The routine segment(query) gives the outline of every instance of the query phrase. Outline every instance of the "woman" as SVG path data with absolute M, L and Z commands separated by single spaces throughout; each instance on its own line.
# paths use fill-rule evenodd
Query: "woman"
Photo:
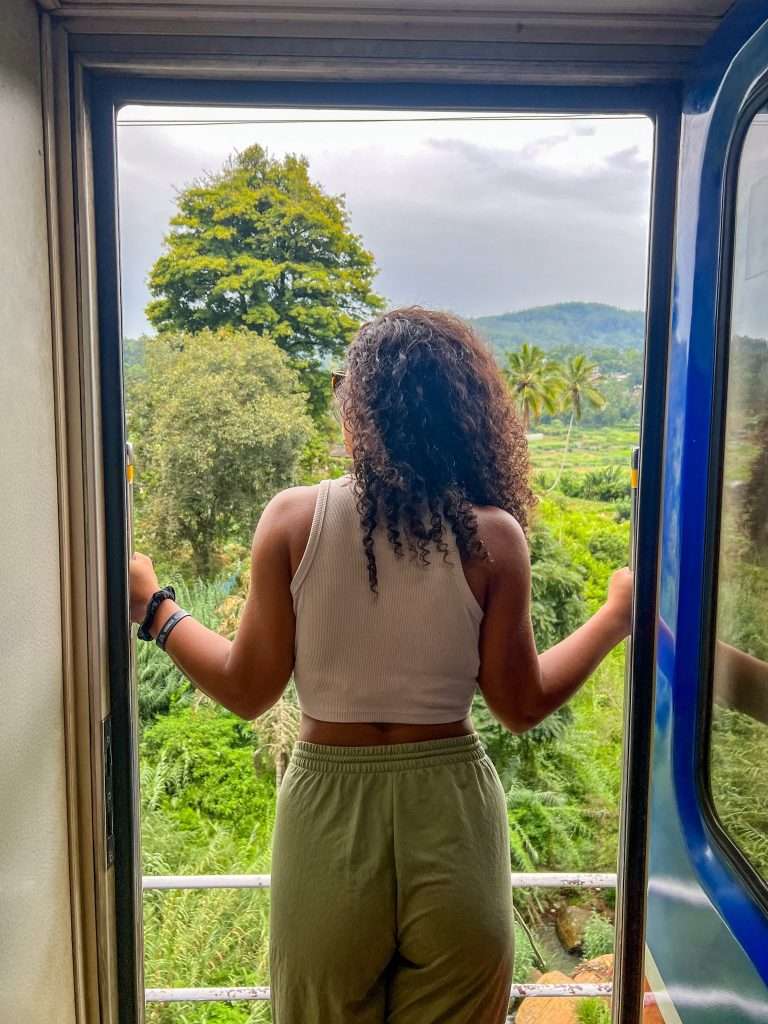
M 530 565 L 524 530 L 531 505 L 525 437 L 498 369 L 488 349 L 459 318 L 412 307 L 394 311 L 363 326 L 349 349 L 346 374 L 336 376 L 336 397 L 352 462 L 352 476 L 280 493 L 265 509 L 253 539 L 251 587 L 236 638 L 232 643 L 188 617 L 159 588 L 150 560 L 137 554 L 131 564 L 131 616 L 162 642 L 182 671 L 206 694 L 245 718 L 256 718 L 277 701 L 293 673 L 302 710 L 301 734 L 280 791 L 273 849 L 271 935 L 271 982 L 275 1024 L 496 1024 L 506 1017 L 513 959 L 509 848 L 504 792 L 468 716 L 478 685 L 495 717 L 513 732 L 529 729 L 566 702 L 630 628 L 631 578 L 627 569 L 613 575 L 605 605 L 572 636 L 538 656 L 530 620 Z

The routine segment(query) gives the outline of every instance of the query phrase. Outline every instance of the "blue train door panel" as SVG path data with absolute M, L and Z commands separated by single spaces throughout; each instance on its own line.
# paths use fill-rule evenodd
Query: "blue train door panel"
M 667 402 L 657 640 L 655 718 L 650 811 L 646 976 L 665 1024 L 751 1024 L 768 1021 L 768 21 L 768 3 L 741 4 L 706 49 L 684 95 Z

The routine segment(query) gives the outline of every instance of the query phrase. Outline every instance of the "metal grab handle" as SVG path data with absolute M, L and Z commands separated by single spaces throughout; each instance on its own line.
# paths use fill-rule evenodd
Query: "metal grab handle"
M 134 450 L 132 444 L 126 440 L 125 449 L 125 470 L 126 492 L 126 516 L 128 557 L 129 561 L 134 551 L 134 487 L 135 471 Z
M 634 572 L 636 557 L 637 535 L 637 523 L 636 523 L 638 499 L 640 449 L 637 445 L 632 451 L 630 465 L 631 500 L 630 513 L 630 535 L 629 566 Z

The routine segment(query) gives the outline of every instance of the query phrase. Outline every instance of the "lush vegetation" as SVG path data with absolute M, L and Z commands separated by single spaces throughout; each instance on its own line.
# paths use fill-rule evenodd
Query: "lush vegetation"
M 577 1010 L 577 1017 L 579 1024 L 610 1024 L 611 1020 L 611 1014 L 610 1009 L 606 1001 L 596 998 L 582 1000 Z
M 306 161 L 294 156 L 278 162 L 254 146 L 213 176 L 182 192 L 165 251 L 152 269 L 150 315 L 160 334 L 125 343 L 129 433 L 137 451 L 136 538 L 155 557 L 162 575 L 177 583 L 182 604 L 203 622 L 231 637 L 248 588 L 248 540 L 266 500 L 279 488 L 343 472 L 345 462 L 334 454 L 338 434 L 326 415 L 322 369 L 340 355 L 358 320 L 380 304 L 372 289 L 374 259 L 350 229 L 342 199 L 325 195 L 310 179 Z M 531 535 L 534 627 L 539 648 L 548 647 L 577 627 L 603 601 L 610 572 L 626 562 L 629 540 L 629 456 L 637 439 L 643 315 L 592 304 L 567 304 L 479 321 L 494 343 L 521 413 L 532 426 L 531 461 L 539 502 Z M 272 711 L 254 723 L 243 722 L 199 695 L 154 644 L 138 645 L 143 867 L 146 874 L 268 873 L 277 787 L 296 734 L 298 712 L 292 688 Z M 472 714 L 507 793 L 511 861 L 517 870 L 613 870 L 617 856 L 624 652 L 617 648 L 568 706 L 522 737 L 505 733 L 477 697 Z M 153 891 L 145 895 L 146 982 L 149 987 L 268 984 L 268 890 Z M 768 821 L 748 803 L 756 788 L 760 736 L 727 711 L 717 718 L 715 764 L 724 806 L 734 807 L 733 828 L 762 856 Z M 760 610 L 768 598 L 763 569 L 754 564 L 755 539 L 737 531 L 731 539 L 744 570 L 723 601 L 723 634 L 763 658 L 768 655 Z M 548 898 L 584 900 L 595 909 L 581 947 L 586 957 L 612 949 L 611 895 L 519 893 L 515 979 L 524 981 L 541 960 L 533 946 Z M 241 1024 L 271 1020 L 267 1003 L 150 1005 L 149 1024 Z M 747 415 L 742 429 L 750 454 L 740 456 L 744 472 L 761 457 L 761 426 Z M 591 1000 L 579 1008 L 581 1024 L 603 1024 L 605 1003 Z M 750 383 L 766 369 L 759 359 L 749 372 Z M 752 488 L 754 508 L 760 507 L 760 491 Z M 753 533 L 765 526 L 755 514 Z
M 191 568 L 193 576 L 208 579 L 221 561 L 221 548 L 228 542 L 249 543 L 255 521 L 273 494 L 295 482 L 299 459 L 315 431 L 297 377 L 284 353 L 271 340 L 244 329 L 201 330 L 193 334 L 164 332 L 146 346 L 144 363 L 128 377 L 128 404 L 131 435 L 139 439 L 140 484 L 137 488 L 137 542 L 151 551 L 174 551 L 178 563 Z
M 614 945 L 614 930 L 612 924 L 597 913 L 594 913 L 587 924 L 584 932 L 583 951 L 585 960 L 590 960 L 612 952 Z

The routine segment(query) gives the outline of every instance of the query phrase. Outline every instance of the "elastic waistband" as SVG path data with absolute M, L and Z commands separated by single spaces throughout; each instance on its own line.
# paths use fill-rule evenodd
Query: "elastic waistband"
M 486 755 L 477 733 L 469 735 L 411 743 L 360 747 L 323 745 L 301 741 L 296 742 L 291 755 L 291 765 L 320 772 L 379 772 L 398 771 L 456 763 L 478 761 Z

